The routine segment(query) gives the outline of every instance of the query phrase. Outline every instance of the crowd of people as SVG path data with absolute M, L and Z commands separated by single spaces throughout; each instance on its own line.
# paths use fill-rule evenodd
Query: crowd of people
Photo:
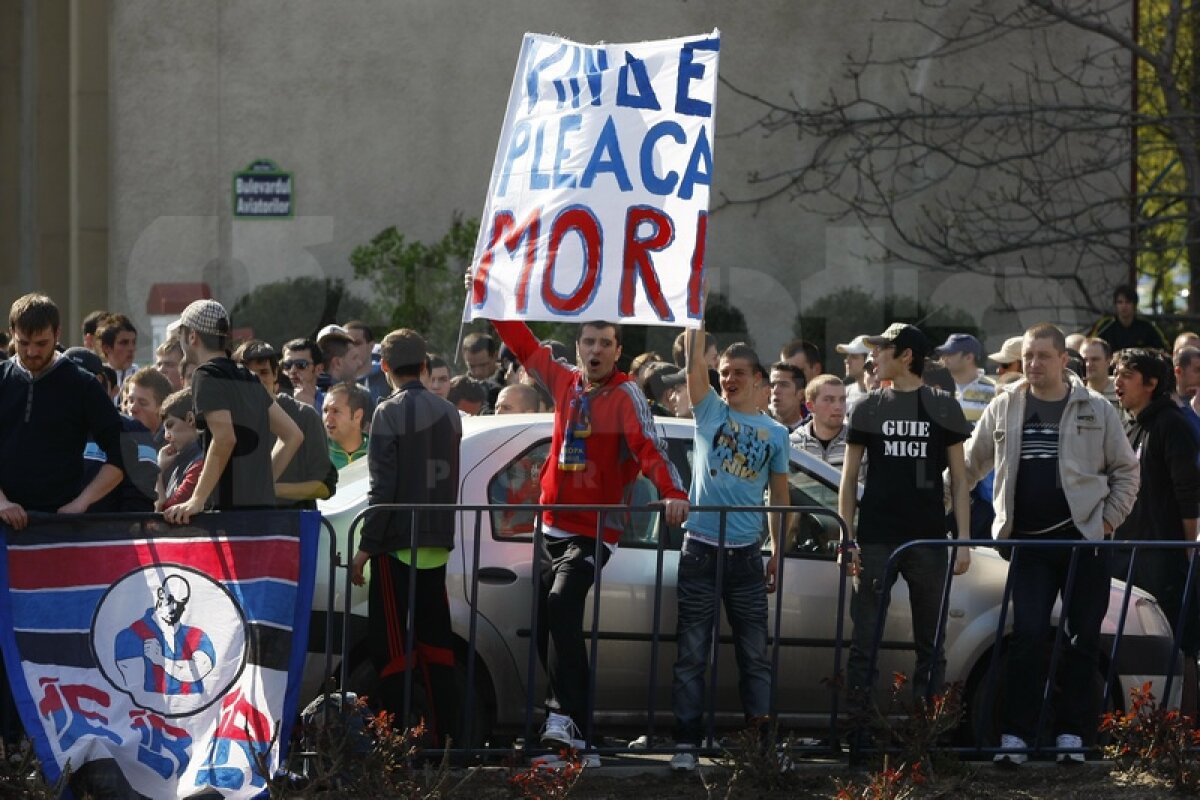
M 838 557 L 854 580 L 847 687 L 867 700 L 873 687 L 868 650 L 888 591 L 883 569 L 895 549 L 914 539 L 1195 540 L 1200 505 L 1200 335 L 1183 332 L 1170 349 L 1158 328 L 1136 314 L 1136 291 L 1126 285 L 1114 292 L 1114 313 L 1083 334 L 1035 324 L 989 355 L 971 332 L 954 333 L 936 347 L 917 326 L 900 323 L 835 344 L 842 375 L 827 371 L 822 349 L 805 340 L 790 341 L 769 366 L 744 342 L 721 347 L 703 328 L 679 334 L 669 356 L 641 352 L 623 372 L 621 327 L 609 322 L 584 322 L 573 346 L 537 339 L 523 322 L 494 321 L 494 333 L 472 332 L 462 340 L 460 375 L 413 330 L 393 331 L 378 341 L 370 325 L 352 320 L 283 342 L 233 341 L 230 316 L 217 300 L 199 300 L 186 307 L 147 367 L 134 364 L 138 331 L 123 313 L 94 312 L 83 323 L 82 345 L 64 349 L 59 309 L 41 293 L 22 296 L 10 308 L 8 358 L 0 363 L 0 521 L 17 531 L 29 524 L 29 513 L 153 512 L 178 525 L 210 509 L 308 508 L 337 491 L 339 470 L 367 458 L 370 504 L 456 503 L 462 416 L 553 411 L 551 455 L 536 477 L 544 504 L 622 504 L 639 471 L 655 484 L 667 524 L 685 528 L 678 575 L 678 645 L 673 688 L 677 770 L 692 770 L 702 738 L 704 683 L 717 604 L 723 603 L 733 630 L 743 708 L 749 723 L 766 726 L 771 675 L 767 655 L 767 594 L 774 591 L 784 515 L 723 514 L 694 510 L 696 506 L 788 505 L 788 453 L 796 447 L 842 471 L 838 508 L 850 531 Z M 1070 593 L 1071 549 L 1063 547 L 1012 553 L 1013 631 L 1004 686 L 1002 765 L 1020 764 L 1035 732 L 1045 671 L 1040 652 L 1060 595 L 1068 627 L 1055 725 L 1060 762 L 1076 763 L 1098 720 L 1093 680 L 1110 576 L 1125 577 L 1154 594 L 1181 635 L 1193 687 L 1200 631 L 1184 594 L 1190 562 L 1185 551 L 1161 549 L 1131 557 L 1102 548 L 1079 551 Z M 370 632 L 384 707 L 399 706 L 403 675 L 418 662 L 425 673 L 435 738 L 453 741 L 458 713 L 444 573 L 455 525 L 449 512 L 383 513 L 369 515 L 352 568 L 352 580 L 363 584 L 370 563 Z M 579 723 L 589 706 L 583 611 L 597 568 L 613 556 L 622 530 L 618 514 L 562 510 L 543 517 L 537 646 L 549 678 L 543 743 L 585 749 Z M 970 548 L 906 549 L 898 567 L 909 588 L 916 656 L 912 685 L 918 703 L 941 689 L 945 660 L 935 636 L 945 575 L 970 570 Z M 654 414 L 695 419 L 693 482 L 683 485 L 652 422 Z M 416 654 L 403 651 L 412 594 Z M 770 540 L 770 559 L 760 560 L 764 533 Z

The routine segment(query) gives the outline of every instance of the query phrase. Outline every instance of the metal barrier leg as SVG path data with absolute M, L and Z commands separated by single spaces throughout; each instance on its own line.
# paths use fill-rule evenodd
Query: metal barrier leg
M 593 559 L 595 576 L 592 588 L 593 608 L 591 631 L 588 683 L 585 728 L 585 742 L 589 748 L 595 747 L 593 726 L 594 720 L 597 675 L 598 669 L 598 647 L 600 612 L 602 593 L 602 576 L 606 552 L 606 546 L 603 538 L 605 514 L 598 514 Z
M 461 734 L 462 740 L 460 746 L 465 747 L 465 761 L 469 763 L 474 753 L 473 728 L 476 706 L 480 701 L 476 691 L 476 669 L 477 639 L 479 612 L 478 598 L 479 592 L 479 563 L 481 548 L 481 526 L 482 510 L 476 509 L 474 513 L 474 531 L 469 603 L 470 614 L 469 631 L 467 646 L 466 687 L 467 700 L 463 713 Z
M 661 622 L 665 549 L 666 538 L 669 534 L 664 510 L 657 515 L 659 523 L 656 551 L 656 563 L 650 658 L 648 681 L 646 742 L 647 749 L 653 747 L 655 723 L 659 660 L 659 650 L 661 634 Z
M 1007 571 L 1002 601 L 1000 606 L 988 671 L 985 676 L 987 688 L 983 695 L 985 706 L 980 711 L 975 731 L 976 752 L 982 751 L 987 732 L 993 724 L 994 700 L 1000 677 L 1001 654 L 1008 613 L 1013 589 L 1012 578 L 1021 553 L 1021 548 L 1013 546 L 1011 540 L 1002 544 L 1010 549 L 1009 569 Z
M 544 545 L 544 533 L 542 525 L 542 508 L 535 512 L 531 566 L 530 636 L 527 663 L 526 698 L 523 734 L 524 749 L 529 749 L 533 733 L 533 708 L 540 641 L 539 616 L 543 605 L 542 570 L 541 558 Z
M 711 624 L 710 659 L 709 681 L 706 686 L 706 703 L 705 746 L 712 746 L 716 740 L 715 730 L 717 685 L 719 669 L 721 605 L 725 560 L 723 556 L 727 537 L 727 511 L 721 510 L 719 518 L 719 531 L 718 546 L 715 553 L 716 561 L 713 612 Z

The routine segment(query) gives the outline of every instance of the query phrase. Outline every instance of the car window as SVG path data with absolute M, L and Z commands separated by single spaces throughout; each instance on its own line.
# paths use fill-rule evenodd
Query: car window
M 807 557 L 833 557 L 836 553 L 836 545 L 840 538 L 840 527 L 835 519 L 827 515 L 797 512 L 789 515 L 784 551 L 788 555 Z M 789 504 L 793 506 L 818 506 L 837 513 L 838 488 L 831 485 L 807 471 L 800 465 L 793 461 L 790 466 L 789 485 Z
M 488 502 L 493 508 L 490 513 L 493 537 L 499 539 L 532 538 L 535 514 L 531 511 L 521 510 L 520 506 L 537 504 L 540 496 L 540 472 L 548 457 L 550 439 L 544 439 L 519 455 L 498 472 L 488 484 Z
M 620 540 L 620 547 L 657 548 L 661 517 L 660 513 L 631 512 L 625 522 L 624 531 Z M 668 457 L 678 472 L 682 486 L 686 488 L 690 486 L 692 471 L 692 438 L 666 438 Z M 640 473 L 632 485 L 629 501 L 630 506 L 644 505 L 660 500 L 660 494 L 652 482 Z M 678 550 L 681 546 L 684 530 L 680 527 L 669 527 L 667 531 L 666 548 Z

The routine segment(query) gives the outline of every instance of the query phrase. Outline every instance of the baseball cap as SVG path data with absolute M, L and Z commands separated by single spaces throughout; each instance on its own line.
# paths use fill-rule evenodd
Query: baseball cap
M 193 302 L 186 307 L 180 317 L 180 324 L 197 333 L 214 336 L 227 336 L 230 332 L 230 324 L 229 317 L 224 307 L 217 301 L 210 299 L 200 299 Z
M 341 339 L 352 344 L 354 340 L 345 328 L 336 324 L 325 325 L 317 334 L 316 339 L 318 345 L 322 344 L 322 341 L 330 338 Z
M 62 356 L 93 375 L 99 375 L 103 368 L 103 364 L 99 356 L 93 351 L 83 347 L 70 347 L 62 353 Z
M 642 385 L 643 390 L 648 397 L 653 400 L 660 400 L 665 393 L 666 389 L 686 383 L 686 371 L 672 364 L 665 362 L 656 362 L 646 366 L 646 376 L 643 380 Z
M 977 338 L 969 334 L 961 333 L 955 333 L 949 335 L 945 343 L 934 350 L 935 354 L 939 356 L 955 353 L 973 353 L 978 360 L 983 355 L 983 347 Z
M 1000 351 L 996 353 L 989 354 L 988 358 L 993 361 L 1000 364 L 1010 364 L 1022 360 L 1021 348 L 1023 339 L 1022 335 L 1006 339 Z
M 894 346 L 898 352 L 911 349 L 914 356 L 923 356 L 929 353 L 931 349 L 930 343 L 923 333 L 915 326 L 903 323 L 893 323 L 882 333 L 876 336 L 864 337 L 864 342 L 872 347 L 887 346 Z
M 835 348 L 837 353 L 845 355 L 866 355 L 870 353 L 872 348 L 866 341 L 868 337 L 864 335 L 860 335 L 853 338 L 851 342 L 846 344 L 837 344 Z

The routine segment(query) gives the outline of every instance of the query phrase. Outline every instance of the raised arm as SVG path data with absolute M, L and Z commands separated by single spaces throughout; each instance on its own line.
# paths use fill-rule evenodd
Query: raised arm
M 686 374 L 689 397 L 693 408 L 701 402 L 709 390 L 708 370 L 704 358 L 704 347 L 705 339 L 703 321 L 698 329 L 688 329 L 685 333 L 685 347 L 687 370 Z

